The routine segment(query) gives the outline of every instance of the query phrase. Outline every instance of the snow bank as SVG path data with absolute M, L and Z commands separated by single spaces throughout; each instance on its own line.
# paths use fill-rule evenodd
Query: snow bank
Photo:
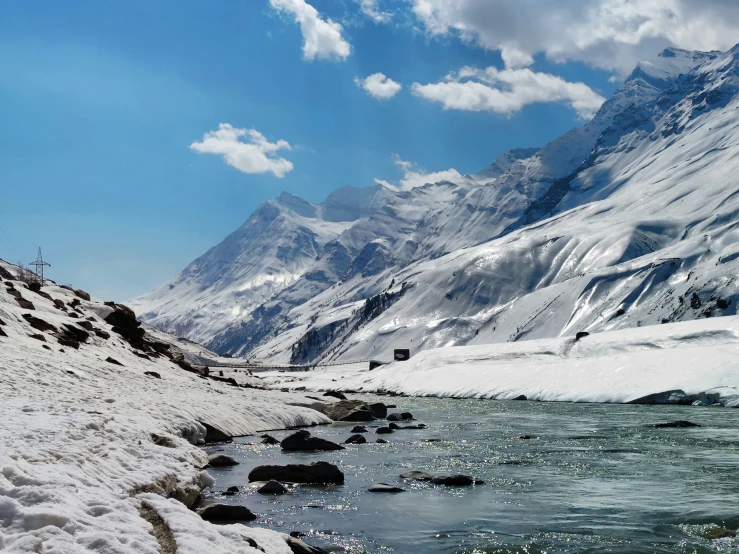
M 204 453 L 192 444 L 202 440 L 206 429 L 198 422 L 205 422 L 233 435 L 251 434 L 263 430 L 328 422 L 327 418 L 314 410 L 288 405 L 311 402 L 300 395 L 233 387 L 184 370 L 166 357 L 144 359 L 96 314 L 105 312 L 103 304 L 78 299 L 72 291 L 50 285 L 42 289 L 52 300 L 31 291 L 17 281 L 0 281 L 0 331 L 0 380 L 0 530 L 0 550 L 11 552 L 158 553 L 161 548 L 141 510 L 153 508 L 168 526 L 180 552 L 205 553 L 258 553 L 244 537 L 250 538 L 269 553 L 289 553 L 281 534 L 237 525 L 216 527 L 204 521 L 178 501 L 163 498 L 169 496 L 191 503 L 208 477 L 199 470 L 206 462 Z M 57 328 L 87 321 L 111 337 L 106 339 L 93 333 L 78 349 L 60 345 L 51 332 L 34 329 L 23 316 L 29 314 Z M 36 308 L 22 309 L 8 283 Z M 53 300 L 64 302 L 67 312 L 55 307 Z M 123 365 L 106 361 L 109 356 Z
M 589 335 L 576 341 L 574 337 L 535 340 L 504 344 L 439 348 L 418 353 L 407 362 L 395 363 L 371 371 L 342 368 L 298 374 L 270 374 L 269 379 L 292 388 L 303 386 L 310 390 L 324 389 L 391 392 L 422 396 L 461 397 L 511 399 L 523 394 L 530 400 L 623 403 L 669 390 L 681 390 L 690 395 L 708 392 L 721 397 L 721 403 L 728 406 L 739 405 L 739 317 L 723 317 Z

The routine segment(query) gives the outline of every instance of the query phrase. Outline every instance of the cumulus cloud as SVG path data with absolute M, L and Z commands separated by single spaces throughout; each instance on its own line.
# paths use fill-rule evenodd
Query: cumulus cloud
M 269 0 L 272 7 L 277 10 L 291 15 L 300 26 L 304 41 L 303 48 L 303 55 L 306 60 L 325 59 L 345 60 L 350 54 L 351 46 L 342 36 L 342 25 L 329 19 L 322 19 L 316 9 L 304 0 Z
M 355 84 L 367 92 L 368 94 L 377 99 L 383 100 L 392 98 L 401 90 L 402 85 L 394 81 L 383 74 L 378 72 L 369 76 L 365 79 L 355 78 Z
M 394 190 L 409 190 L 430 183 L 435 183 L 443 181 L 458 182 L 465 179 L 459 172 L 454 169 L 428 173 L 414 163 L 402 160 L 397 154 L 394 157 L 394 163 L 403 174 L 403 178 L 398 183 L 392 183 L 388 181 L 379 179 L 375 179 L 376 183 L 385 186 Z
M 591 118 L 606 99 L 582 83 L 573 83 L 551 74 L 536 72 L 528 68 L 498 70 L 494 66 L 484 70 L 466 67 L 455 74 L 448 75 L 443 81 L 424 85 L 415 82 L 411 87 L 412 93 L 427 100 L 440 103 L 444 108 L 471 111 L 488 111 L 504 115 L 512 115 L 527 105 L 535 103 L 562 102 L 569 104 L 577 113 L 579 117 L 584 119 Z
M 289 161 L 276 155 L 279 150 L 291 150 L 289 143 L 283 140 L 279 140 L 275 143 L 271 143 L 259 132 L 254 129 L 238 129 L 227 123 L 220 123 L 218 130 L 206 132 L 200 142 L 193 142 L 189 148 L 199 153 L 215 154 L 221 155 L 225 163 L 244 173 L 254 174 L 273 173 L 277 178 L 282 178 L 293 169 L 293 164 Z
M 385 23 L 391 20 L 392 16 L 391 12 L 381 12 L 378 6 L 378 0 L 358 0 L 359 2 L 362 13 L 370 18 L 377 23 Z
M 411 0 L 413 13 L 430 35 L 456 34 L 464 40 L 487 49 L 500 50 L 508 67 L 525 67 L 531 56 L 540 53 L 555 61 L 573 60 L 625 74 L 631 71 L 638 61 L 657 53 L 668 46 L 694 50 L 729 49 L 739 38 L 739 2 L 732 0 L 519 0 L 513 2 L 506 0 Z

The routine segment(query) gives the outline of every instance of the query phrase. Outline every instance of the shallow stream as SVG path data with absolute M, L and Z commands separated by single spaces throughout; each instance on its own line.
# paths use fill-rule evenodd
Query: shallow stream
M 739 551 L 739 538 L 705 538 L 722 533 L 717 526 L 735 530 L 739 527 L 739 411 L 714 408 L 398 398 L 378 399 L 398 406 L 390 411 L 412 411 L 417 421 L 429 425 L 426 430 L 404 430 L 383 436 L 389 444 L 375 444 L 377 422 L 369 423 L 368 444 L 347 446 L 342 452 L 283 453 L 278 446 L 262 446 L 258 437 L 237 438 L 233 444 L 218 447 L 242 462 L 232 469 L 210 471 L 218 484 L 205 492 L 206 500 L 244 504 L 260 517 L 254 524 L 284 532 L 303 531 L 306 542 L 332 550 L 354 553 L 525 553 L 666 552 L 703 553 Z M 242 489 L 252 468 L 266 464 L 310 463 L 319 460 L 334 463 L 346 473 L 344 486 L 324 487 L 299 486 L 284 496 L 266 496 Z M 401 480 L 399 474 L 414 469 L 437 473 L 464 473 L 486 482 L 469 488 L 451 488 Z M 343 443 L 354 424 L 335 424 L 310 430 L 316 436 Z M 406 492 L 394 494 L 366 492 L 376 481 L 402 486 Z M 657 429 L 654 424 L 687 419 L 702 427 Z M 242 492 L 233 497 L 220 496 L 220 492 L 235 484 Z M 270 434 L 281 440 L 291 432 L 281 431 Z

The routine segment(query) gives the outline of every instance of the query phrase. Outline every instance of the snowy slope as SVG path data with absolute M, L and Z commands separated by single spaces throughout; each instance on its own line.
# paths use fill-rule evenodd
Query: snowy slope
M 385 392 L 424 396 L 512 399 L 524 394 L 529 400 L 624 403 L 651 397 L 658 402 L 695 402 L 706 405 L 717 404 L 733 407 L 739 406 L 739 317 L 734 316 L 593 334 L 577 340 L 573 337 L 534 340 L 505 344 L 453 347 L 425 350 L 406 362 L 396 362 L 371 371 L 353 366 L 319 369 L 314 371 L 287 375 L 283 373 L 263 374 L 270 381 L 285 387 L 305 387 L 310 390 L 354 390 L 362 392 Z
M 290 550 L 279 533 L 239 525 L 215 526 L 205 522 L 178 500 L 191 502 L 211 477 L 198 469 L 206 463 L 204 452 L 195 446 L 204 437 L 203 421 L 233 435 L 251 434 L 261 430 L 328 422 L 322 413 L 288 404 L 311 402 L 302 396 L 230 386 L 185 370 L 165 356 L 136 350 L 103 319 L 115 309 L 94 300 L 87 301 L 70 290 L 49 284 L 36 294 L 21 283 L 0 277 L 0 420 L 0 550 L 11 552 L 159 553 L 161 549 L 140 509 L 154 510 L 170 529 L 181 553 L 260 553 L 245 542 L 248 536 L 270 553 L 288 554 Z M 59 331 L 66 326 L 81 330 L 80 324 L 94 329 L 78 347 L 59 344 L 52 330 L 38 329 L 49 324 Z M 110 356 L 122 365 L 106 361 Z M 156 372 L 160 378 L 145 373 Z

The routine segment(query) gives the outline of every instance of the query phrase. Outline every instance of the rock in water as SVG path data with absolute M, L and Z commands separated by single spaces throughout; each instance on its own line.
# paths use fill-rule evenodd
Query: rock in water
M 248 478 L 250 482 L 257 481 L 268 481 L 272 480 L 291 483 L 320 484 L 344 484 L 344 475 L 337 466 L 326 462 L 316 462 L 310 465 L 292 464 L 284 466 L 272 465 L 259 466 L 250 472 Z
M 372 412 L 369 406 L 366 402 L 358 400 L 343 400 L 333 404 L 327 404 L 323 409 L 324 413 L 330 418 L 335 421 L 361 422 L 374 420 Z
M 351 436 L 345 441 L 345 444 L 363 444 L 367 442 L 366 438 L 360 434 L 356 434 Z
M 681 420 L 671 422 L 655 424 L 654 427 L 657 428 L 681 428 L 700 427 L 700 425 L 689 421 Z
M 375 442 L 378 444 L 387 444 L 388 442 L 387 440 L 380 438 L 378 438 Z
M 289 490 L 283 485 L 277 481 L 273 480 L 270 480 L 256 492 L 263 494 L 285 494 Z
M 356 433 L 367 433 L 368 431 L 368 429 L 366 427 L 362 426 L 355 426 L 351 431 L 351 433 L 355 434 Z
M 402 413 L 393 413 L 388 415 L 387 420 L 392 422 L 413 420 L 414 419 L 413 415 L 409 412 L 404 412 Z
M 378 483 L 373 485 L 367 490 L 370 492 L 378 492 L 393 493 L 404 492 L 405 489 L 395 486 L 383 483 Z
M 270 445 L 275 445 L 280 444 L 280 441 L 277 439 L 268 434 L 263 434 L 260 438 L 264 439 L 260 442 L 263 444 Z
M 520 401 L 526 401 L 527 399 L 526 395 L 521 394 L 513 399 L 513 400 Z
M 295 537 L 291 536 L 286 536 L 286 541 L 289 547 L 293 554 L 328 554 L 328 551 L 320 548 L 311 546 L 299 539 Z
M 202 424 L 206 430 L 206 434 L 203 441 L 207 444 L 218 443 L 228 443 L 232 442 L 232 438 L 228 435 L 220 430 L 204 422 L 200 422 L 201 426 Z
M 432 477 L 431 480 L 432 484 L 447 486 L 469 486 L 474 485 L 475 481 L 472 477 L 464 475 L 458 474 L 452 475 L 443 475 Z
M 240 464 L 237 460 L 230 456 L 222 454 L 213 454 L 208 457 L 208 465 L 213 468 L 220 467 L 228 467 L 238 465 Z
M 376 434 L 390 434 L 394 432 L 393 429 L 392 429 L 388 427 L 380 427 L 376 429 Z
M 252 521 L 258 518 L 249 509 L 244 506 L 237 505 L 217 504 L 212 504 L 199 511 L 201 518 L 207 521 L 220 522 Z
M 400 478 L 405 479 L 409 479 L 423 481 L 430 481 L 433 477 L 432 475 L 426 472 L 422 471 L 410 471 L 404 473 L 400 475 Z
M 342 393 L 337 391 L 328 391 L 323 394 L 324 397 L 332 397 L 336 398 L 340 400 L 346 400 L 346 396 Z
M 320 451 L 343 450 L 342 446 L 327 440 L 312 436 L 307 430 L 300 430 L 284 439 L 281 443 L 281 449 L 288 451 Z
M 388 413 L 387 408 L 384 403 L 374 403 L 369 405 L 370 410 L 373 416 L 378 419 L 382 419 L 386 418 Z

